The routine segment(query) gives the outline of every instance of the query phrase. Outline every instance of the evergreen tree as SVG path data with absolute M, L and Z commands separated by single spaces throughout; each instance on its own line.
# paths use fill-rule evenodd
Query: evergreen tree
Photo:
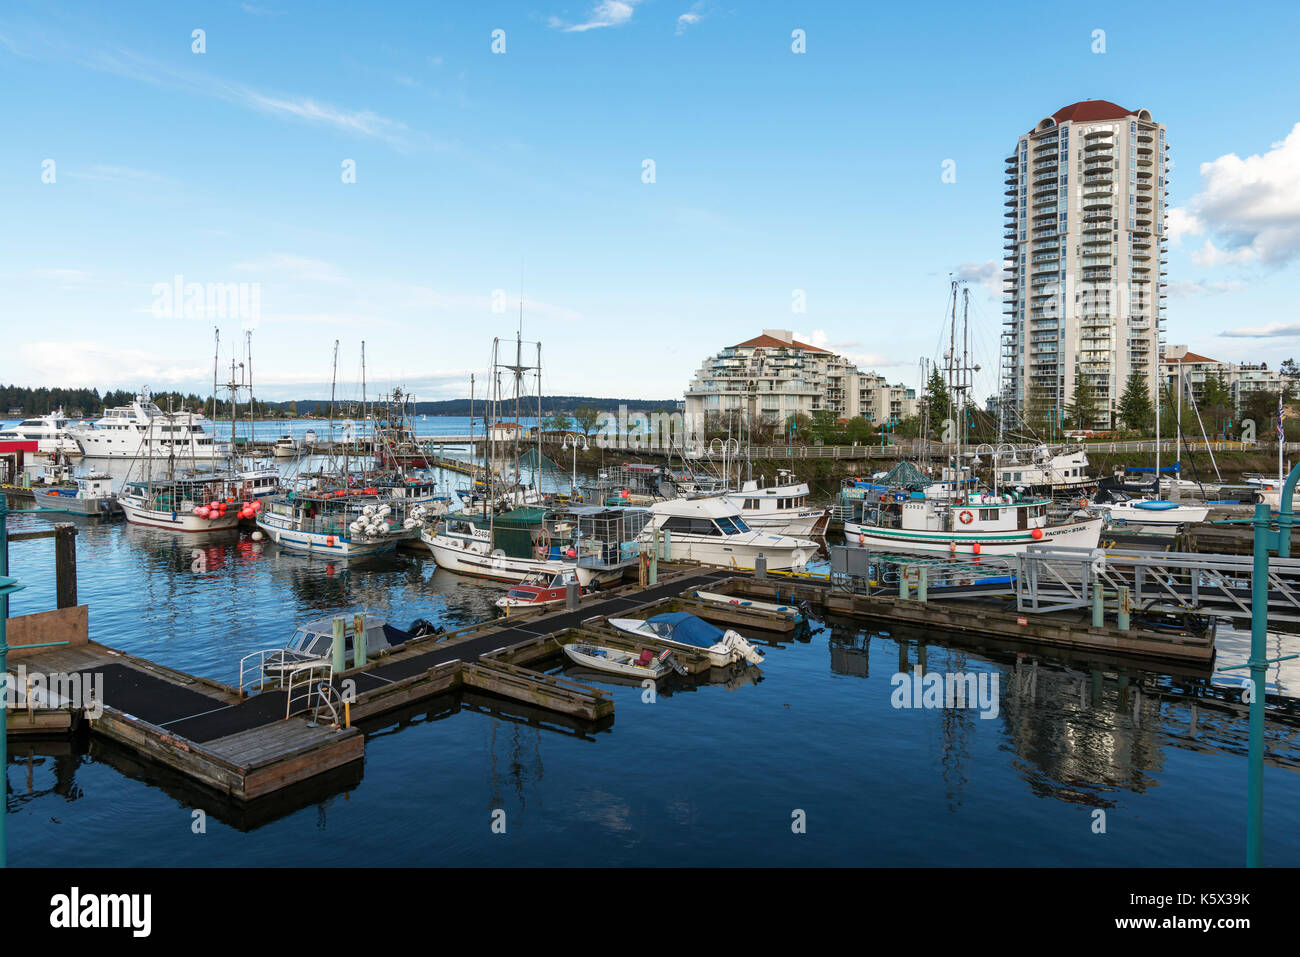
M 1142 432 L 1148 431 L 1152 427 L 1154 410 L 1145 374 L 1135 371 L 1129 375 L 1125 390 L 1120 399 L 1118 413 L 1126 428 Z
M 1073 395 L 1065 410 L 1065 423 L 1068 428 L 1083 430 L 1091 428 L 1098 415 L 1099 405 L 1096 393 L 1090 383 L 1080 377 L 1076 381 Z
M 944 422 L 951 416 L 949 391 L 940 370 L 934 368 L 926 385 L 922 399 L 922 406 L 928 419 L 928 427 L 932 438 L 939 438 L 944 430 Z

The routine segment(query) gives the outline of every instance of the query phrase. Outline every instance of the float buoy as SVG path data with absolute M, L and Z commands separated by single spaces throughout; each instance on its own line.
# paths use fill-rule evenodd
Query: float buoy
M 968 510 L 963 510 L 959 515 L 959 519 L 962 524 L 970 524 L 973 520 L 973 514 Z
M 1043 536 L 1043 532 L 1041 528 L 1034 528 L 1031 533 L 1031 537 L 1035 540 L 1040 540 Z

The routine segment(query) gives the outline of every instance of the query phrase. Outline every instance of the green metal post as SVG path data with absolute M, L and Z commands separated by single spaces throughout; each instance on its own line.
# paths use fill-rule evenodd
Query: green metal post
M 1104 591 L 1102 583 L 1097 582 L 1093 584 L 1092 601 L 1092 627 L 1099 628 L 1104 626 Z
M 1270 513 L 1269 506 L 1257 503 L 1252 523 L 1254 528 L 1254 559 L 1252 581 L 1251 655 L 1248 663 L 1251 676 L 1251 695 L 1249 719 L 1247 867 L 1260 867 L 1262 858 L 1263 762 L 1265 710 L 1265 686 L 1267 663 L 1267 610 L 1269 561 L 1268 556 Z M 1289 512 L 1289 502 L 1283 502 L 1284 510 Z
M 359 613 L 354 616 L 353 632 L 354 636 L 354 666 L 359 667 L 364 666 L 367 662 L 367 649 L 365 617 L 364 613 Z
M 900 565 L 899 572 L 899 598 L 907 601 L 910 597 L 910 590 L 908 580 L 908 567 L 905 565 Z
M 918 601 L 923 603 L 927 602 L 927 569 L 924 565 L 918 568 L 918 576 L 917 595 Z
M 345 619 L 341 616 L 336 616 L 333 621 L 332 661 L 334 673 L 338 673 L 344 671 L 346 667 L 345 640 Z
M 1121 631 L 1130 631 L 1131 599 L 1131 590 L 1129 586 L 1120 586 L 1118 589 L 1118 605 L 1117 610 L 1118 626 Z

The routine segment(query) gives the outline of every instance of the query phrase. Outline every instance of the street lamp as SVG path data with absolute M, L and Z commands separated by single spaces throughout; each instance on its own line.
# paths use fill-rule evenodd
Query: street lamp
M 576 497 L 577 492 L 576 483 L 576 454 L 580 447 L 584 452 L 590 447 L 586 437 L 570 432 L 565 434 L 562 442 L 561 451 L 572 449 L 573 455 L 573 460 L 571 484 L 571 497 Z

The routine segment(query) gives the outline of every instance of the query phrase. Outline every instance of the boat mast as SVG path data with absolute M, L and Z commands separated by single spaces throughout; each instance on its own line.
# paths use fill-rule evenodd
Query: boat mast
M 367 405 L 366 388 L 365 343 L 364 339 L 361 343 L 361 378 L 362 400 L 362 434 L 358 441 L 358 457 L 365 461 L 360 452 L 365 448 L 366 431 L 369 427 L 369 414 Z M 374 452 L 374 442 L 371 441 L 371 452 Z
M 335 470 L 336 466 L 335 453 L 335 441 L 333 432 L 335 405 L 339 340 L 336 339 L 333 348 L 333 362 L 331 388 L 331 397 L 329 409 L 329 441 L 330 447 L 329 466 L 331 470 Z

